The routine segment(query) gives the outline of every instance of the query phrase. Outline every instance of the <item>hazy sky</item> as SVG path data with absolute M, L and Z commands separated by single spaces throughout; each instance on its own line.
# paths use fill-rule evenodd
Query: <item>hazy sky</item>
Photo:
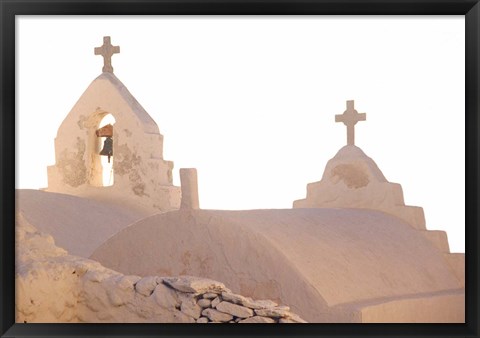
M 121 52 L 112 57 L 114 72 L 157 123 L 164 138 L 164 159 L 174 161 L 174 184 L 179 185 L 178 169 L 193 167 L 198 169 L 200 206 L 207 209 L 291 208 L 293 200 L 305 198 L 307 183 L 320 181 L 326 164 L 346 142 L 346 126 L 335 122 L 335 115 L 345 112 L 346 100 L 354 100 L 358 112 L 367 114 L 367 121 L 356 124 L 356 145 L 375 161 L 388 180 L 402 185 L 406 204 L 424 207 L 428 229 L 447 231 L 452 252 L 464 252 L 465 204 L 464 16 L 432 17 L 168 17 L 47 17 L 17 16 L 16 188 L 39 188 L 47 186 L 46 167 L 55 163 L 54 140 L 59 125 L 88 86 L 101 73 L 103 58 L 93 54 L 94 47 L 101 46 L 105 35 L 111 36 L 113 45 L 119 45 Z

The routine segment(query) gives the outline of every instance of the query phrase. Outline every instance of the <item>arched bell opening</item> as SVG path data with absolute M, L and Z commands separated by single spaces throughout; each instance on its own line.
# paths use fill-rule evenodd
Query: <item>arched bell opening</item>
M 85 124 L 89 127 L 88 135 L 88 141 L 87 158 L 89 159 L 87 163 L 88 181 L 91 186 L 98 187 L 104 187 L 114 185 L 113 156 L 114 152 L 113 145 L 113 132 L 115 121 L 115 119 L 113 115 L 107 112 L 97 111 L 90 115 Z M 111 151 L 107 152 L 108 148 Z M 108 138 L 107 144 L 105 143 Z M 107 145 L 107 148 L 103 147 Z
M 97 181 L 102 184 L 99 186 L 112 186 L 114 183 L 114 179 L 113 158 L 114 154 L 113 147 L 113 127 L 116 121 L 112 114 L 106 114 L 101 120 L 95 133 L 96 138 L 97 136 L 96 149 L 96 154 L 100 157 L 101 173 L 101 179 Z

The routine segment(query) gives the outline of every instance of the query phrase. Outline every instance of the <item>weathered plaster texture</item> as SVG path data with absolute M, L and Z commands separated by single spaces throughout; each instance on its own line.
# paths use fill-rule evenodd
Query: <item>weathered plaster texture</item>
M 80 322 L 99 323 L 190 323 L 229 322 L 238 323 L 246 320 L 262 322 L 286 322 L 301 323 L 306 322 L 285 306 L 280 307 L 271 301 L 257 301 L 234 294 L 222 283 L 208 279 L 188 276 L 182 277 L 167 277 L 124 275 L 104 267 L 97 262 L 70 255 L 64 250 L 56 246 L 52 237 L 39 231 L 26 220 L 20 212 L 16 215 L 16 258 L 15 293 L 16 323 L 76 323 Z M 220 300 L 225 294 L 225 300 L 215 306 L 201 301 L 210 298 L 212 293 Z M 257 308 L 267 313 L 260 317 Z M 280 310 L 284 311 L 280 314 L 276 313 Z M 227 301 L 234 298 L 235 302 Z M 254 310 L 248 306 L 254 306 Z
M 425 229 L 425 220 L 422 207 L 406 206 L 404 202 L 402 187 L 398 184 L 388 182 L 374 161 L 359 148 L 353 145 L 349 145 L 342 148 L 327 164 L 321 181 L 307 184 L 307 195 L 305 199 L 294 201 L 293 208 L 330 208 L 334 207 L 347 208 L 359 208 L 379 210 L 398 217 L 419 229 Z
M 180 207 L 180 188 L 173 186 L 172 179 L 173 162 L 163 160 L 163 138 L 156 124 L 148 114 L 113 73 L 103 73 L 93 81 L 74 106 L 59 128 L 55 142 L 56 163 L 48 168 L 48 186 L 47 191 L 63 193 L 113 201 L 126 201 L 152 213 L 176 209 Z M 95 134 L 101 119 L 108 114 L 112 114 L 116 121 L 113 130 L 113 186 L 103 188 L 102 179 L 102 172 L 98 150 L 99 139 Z

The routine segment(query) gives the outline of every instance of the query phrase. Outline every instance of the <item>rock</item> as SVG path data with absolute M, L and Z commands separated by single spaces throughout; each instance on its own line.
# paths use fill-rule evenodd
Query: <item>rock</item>
M 215 292 L 220 293 L 227 290 L 224 284 L 217 281 L 211 280 L 209 279 L 190 276 L 182 276 L 180 277 L 167 277 L 163 278 L 163 282 L 175 289 L 179 291 L 190 293 L 199 294 L 210 292 Z
M 197 303 L 200 307 L 205 308 L 210 307 L 211 303 L 212 302 L 208 299 L 200 299 Z
M 218 295 L 217 293 L 213 293 L 209 292 L 210 293 L 205 293 L 203 296 L 204 299 L 213 299 L 217 297 Z
M 102 273 L 98 271 L 92 270 L 88 270 L 84 275 L 84 279 L 89 281 L 92 282 L 99 283 L 106 279 L 105 274 Z
M 253 309 L 263 309 L 267 308 L 276 307 L 279 305 L 273 301 L 269 300 L 254 300 L 256 301 L 249 302 L 243 305 Z
M 294 322 L 294 321 L 287 318 L 280 318 L 278 322 L 279 323 L 296 323 L 298 322 Z
M 200 317 L 202 309 L 195 301 L 194 299 L 189 299 L 191 300 L 186 300 L 182 301 L 181 306 L 181 312 L 195 319 L 197 319 Z
M 197 319 L 196 323 L 208 323 L 208 318 L 204 317 L 201 317 Z
M 221 301 L 220 297 L 216 297 L 211 303 L 211 307 L 214 308 L 218 305 Z
M 286 306 L 280 306 L 278 307 L 262 309 L 257 309 L 256 308 L 255 313 L 260 316 L 273 317 L 286 317 L 290 314 L 289 309 L 290 311 L 290 308 Z
M 288 313 L 286 317 L 281 319 L 287 319 L 296 323 L 309 323 L 306 321 L 296 314 L 292 313 Z
M 133 300 L 134 296 L 134 288 L 133 279 L 128 276 L 118 275 L 113 275 L 104 279 L 101 283 L 103 289 L 105 289 L 108 299 L 111 305 L 118 307 L 126 304 Z
M 113 280 L 115 284 L 115 286 L 121 290 L 126 291 L 133 291 L 135 282 L 138 280 L 137 276 L 133 276 L 129 275 L 125 276 L 121 275 L 116 275 L 108 278 L 108 280 Z
M 89 265 L 86 263 L 82 261 L 81 261 L 75 264 L 75 270 L 76 274 L 80 277 L 84 275 L 89 269 Z
M 208 308 L 203 310 L 201 314 L 204 316 L 208 317 L 212 322 L 227 322 L 233 319 L 233 316 L 230 315 L 216 310 L 214 309 Z
M 168 309 L 172 309 L 172 310 L 180 306 L 180 302 L 176 293 L 173 289 L 170 288 L 163 284 L 158 284 L 155 289 L 152 295 L 154 298 L 157 304 L 162 307 Z
M 271 318 L 267 317 L 259 316 L 254 316 L 243 320 L 241 320 L 237 323 L 275 323 L 275 320 Z
M 258 300 L 254 301 L 252 298 L 227 292 L 222 292 L 222 298 L 227 301 L 237 304 L 240 304 L 246 307 L 248 307 L 254 309 L 258 309 L 274 307 L 278 306 L 278 304 L 270 300 Z
M 283 305 L 279 306 L 273 307 L 280 310 L 290 311 L 290 307 L 285 305 Z
M 152 294 L 155 289 L 157 285 L 157 277 L 153 277 L 149 276 L 151 277 L 145 277 L 136 282 L 135 287 L 136 292 L 148 297 L 148 296 L 152 295 Z
M 229 303 L 231 302 L 221 301 L 216 307 L 217 310 L 226 313 L 230 314 L 236 317 L 243 318 L 247 318 L 253 316 L 253 310 L 240 305 Z
M 177 310 L 174 310 L 173 318 L 175 323 L 194 323 L 196 322 L 195 319 Z
M 296 321 L 289 318 L 280 318 L 279 321 L 279 323 L 293 323 L 297 324 L 302 322 L 300 322 Z
M 243 304 L 249 301 L 252 301 L 252 299 L 239 295 L 231 293 L 226 292 L 222 292 L 222 298 L 227 301 L 237 304 Z

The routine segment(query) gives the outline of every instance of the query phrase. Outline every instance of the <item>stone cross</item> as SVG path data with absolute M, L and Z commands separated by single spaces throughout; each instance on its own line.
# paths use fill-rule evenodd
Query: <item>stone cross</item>
M 97 55 L 102 55 L 104 59 L 104 65 L 102 69 L 103 72 L 108 72 L 113 73 L 113 68 L 111 62 L 111 58 L 113 54 L 120 53 L 120 47 L 118 46 L 113 46 L 111 45 L 111 41 L 109 36 L 105 36 L 104 38 L 103 36 L 103 45 L 100 47 L 95 47 L 94 50 L 94 54 Z
M 364 113 L 359 114 L 354 108 L 354 102 L 355 101 L 351 100 L 347 102 L 347 110 L 343 114 L 339 115 L 335 115 L 335 122 L 343 122 L 347 127 L 347 145 L 354 145 L 354 128 L 355 124 L 359 121 L 366 121 L 366 114 Z

